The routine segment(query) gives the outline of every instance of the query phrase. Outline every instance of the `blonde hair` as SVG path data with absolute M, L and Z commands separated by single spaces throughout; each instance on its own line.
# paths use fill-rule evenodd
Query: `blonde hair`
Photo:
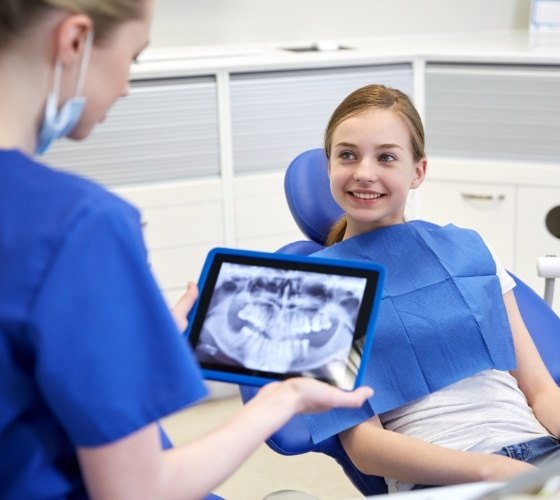
M 333 113 L 327 125 L 324 138 L 324 145 L 326 156 L 330 159 L 333 135 L 337 127 L 344 121 L 350 117 L 370 109 L 390 109 L 403 120 L 409 132 L 414 161 L 418 161 L 425 157 L 425 137 L 422 121 L 410 98 L 400 90 L 377 84 L 373 84 L 357 89 L 346 97 L 337 107 Z M 333 225 L 327 236 L 325 244 L 329 246 L 342 240 L 346 230 L 346 218 L 344 216 Z
M 128 20 L 141 19 L 145 11 L 147 0 L 0 0 L 0 51 L 6 47 L 28 29 L 30 29 L 41 16 L 50 9 L 59 9 L 74 13 L 84 14 L 91 18 L 94 27 L 95 41 L 102 40 L 120 23 Z

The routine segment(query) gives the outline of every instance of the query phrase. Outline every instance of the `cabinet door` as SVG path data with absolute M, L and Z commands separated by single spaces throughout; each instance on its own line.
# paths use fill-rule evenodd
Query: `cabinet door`
M 421 199 L 420 203 L 422 218 L 442 225 L 449 223 L 462 227 L 467 227 L 478 231 L 492 248 L 505 267 L 514 271 L 515 255 L 514 239 L 515 223 L 515 188 L 511 186 L 485 183 L 469 183 L 433 180 L 428 180 L 422 187 L 420 193 Z
M 549 215 L 550 211 L 556 207 L 560 207 L 560 188 L 530 187 L 521 186 L 518 191 L 518 227 L 516 239 L 517 257 L 516 269 L 520 277 L 535 290 L 541 297 L 544 292 L 544 278 L 538 277 L 536 267 L 538 258 L 547 255 L 555 255 L 560 256 L 560 239 L 549 231 L 547 224 L 547 217 L 552 217 L 557 214 L 559 209 Z M 556 281 L 554 306 L 556 311 L 560 314 L 560 279 Z M 559 228 L 560 222 L 558 214 L 554 220 L 549 220 L 549 224 L 553 223 Z
M 307 238 L 301 232 L 297 226 L 289 210 L 284 191 L 284 176 L 283 172 L 255 175 L 238 176 L 234 181 L 235 196 L 234 211 L 236 222 L 236 246 L 244 248 L 267 251 L 273 251 L 290 242 Z
M 56 166 L 85 176 L 110 187 L 214 176 L 218 176 L 220 171 L 218 112 L 217 95 L 215 79 L 210 77 L 194 77 L 163 80 L 149 80 L 132 82 L 129 96 L 116 102 L 110 111 L 106 121 L 98 125 L 88 139 L 79 143 L 68 140 L 58 141 L 45 157 L 45 161 Z
M 284 169 L 296 155 L 306 150 L 322 146 L 325 127 L 330 116 L 342 99 L 351 92 L 367 84 L 380 83 L 396 87 L 412 96 L 412 68 L 410 64 L 281 71 L 243 74 L 234 74 L 231 78 L 231 109 L 234 170 L 236 174 Z
M 126 198 L 141 210 L 145 239 L 149 252 L 149 261 L 160 286 L 170 304 L 174 303 L 189 281 L 197 281 L 209 248 L 224 245 L 223 200 L 221 182 L 217 180 L 194 180 L 165 184 L 124 188 L 117 190 L 118 194 Z

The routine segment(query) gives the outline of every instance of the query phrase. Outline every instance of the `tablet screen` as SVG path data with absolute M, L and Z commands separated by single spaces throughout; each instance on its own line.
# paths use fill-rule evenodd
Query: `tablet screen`
M 196 356 L 207 378 L 256 385 L 295 376 L 311 376 L 345 389 L 352 389 L 357 384 L 367 343 L 371 339 L 383 270 L 379 266 L 328 260 L 309 257 L 215 248 L 209 255 L 199 284 L 200 296 L 189 322 L 189 340 Z

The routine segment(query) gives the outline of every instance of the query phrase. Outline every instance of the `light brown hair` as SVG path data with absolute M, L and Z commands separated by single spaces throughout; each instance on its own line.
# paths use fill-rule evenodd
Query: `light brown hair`
M 403 91 L 378 84 L 372 84 L 358 89 L 347 96 L 337 107 L 331 116 L 326 128 L 324 139 L 324 145 L 326 156 L 330 159 L 333 135 L 336 129 L 342 122 L 351 117 L 362 112 L 373 109 L 389 109 L 399 116 L 404 122 L 409 132 L 414 161 L 418 161 L 425 157 L 425 137 L 422 121 L 410 98 Z M 346 217 L 342 216 L 333 226 L 329 232 L 325 244 L 329 246 L 342 240 L 346 230 Z

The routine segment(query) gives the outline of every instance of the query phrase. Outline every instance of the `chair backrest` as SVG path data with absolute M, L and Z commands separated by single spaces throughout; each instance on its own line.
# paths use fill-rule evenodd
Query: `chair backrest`
M 299 228 L 310 239 L 288 243 L 277 252 L 302 254 L 307 255 L 323 248 L 326 237 L 333 224 L 343 213 L 331 195 L 327 173 L 327 159 L 322 149 L 313 149 L 300 154 L 289 165 L 285 174 L 285 192 L 290 210 Z M 383 478 L 363 474 L 352 464 L 336 435 L 317 444 L 313 443 L 302 416 L 296 416 L 266 442 L 270 448 L 283 455 L 292 455 L 313 452 L 323 453 L 335 459 L 359 491 L 366 496 L 386 493 L 387 489 Z M 544 300 L 517 277 L 513 276 L 517 284 L 514 292 L 523 318 L 546 364 L 556 381 L 560 383 L 560 320 Z M 251 399 L 258 389 L 242 385 L 240 389 L 243 401 Z

